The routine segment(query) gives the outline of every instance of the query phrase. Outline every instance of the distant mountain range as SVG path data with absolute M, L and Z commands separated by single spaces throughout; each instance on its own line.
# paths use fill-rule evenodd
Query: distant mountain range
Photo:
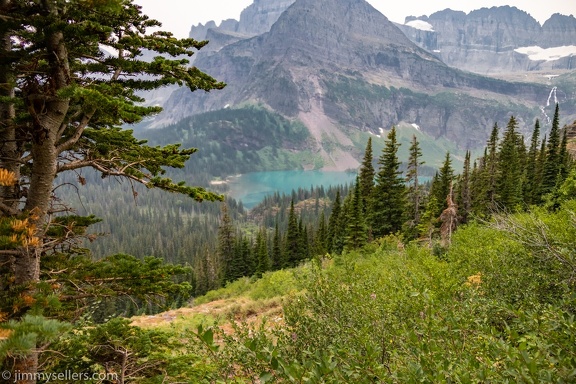
M 576 19 L 573 15 L 568 16 L 557 14 L 552 15 L 542 26 L 529 14 L 514 7 L 503 6 L 476 10 L 468 13 L 447 9 L 428 16 L 407 17 L 405 24 L 399 26 L 406 35 L 419 46 L 435 54 L 448 65 L 478 73 L 502 73 L 518 71 L 559 70 L 576 70 Z
M 417 128 L 431 140 L 441 139 L 451 141 L 461 150 L 482 147 L 495 121 L 504 126 L 512 113 L 526 133 L 530 131 L 536 118 L 540 118 L 545 126 L 557 100 L 561 105 L 563 121 L 570 122 L 576 118 L 576 76 L 572 68 L 572 56 L 558 57 L 554 60 L 534 60 L 537 48 L 548 49 L 576 40 L 576 19 L 570 16 L 555 15 L 542 26 L 524 12 L 512 7 L 500 7 L 475 11 L 468 14 L 446 10 L 427 17 L 409 17 L 403 26 L 396 25 L 363 0 L 256 0 L 241 13 L 240 21 L 226 20 L 218 26 L 213 22 L 192 27 L 190 36 L 199 40 L 207 39 L 211 42 L 197 54 L 194 65 L 229 84 L 224 90 L 210 93 L 190 92 L 184 89 L 175 90 L 163 103 L 165 111 L 147 125 L 156 128 L 175 123 L 191 115 L 228 108 L 239 109 L 256 105 L 294 121 L 302 122 L 310 132 L 310 146 L 323 159 L 322 166 L 331 170 L 357 167 L 359 155 L 368 135 L 378 136 L 393 125 Z M 484 76 L 469 72 L 498 72 L 498 78 Z M 512 72 L 512 81 L 502 80 L 505 72 Z M 525 72 L 519 77 L 519 71 L 547 70 L 546 73 Z
M 473 72 L 485 74 L 518 71 L 530 71 L 556 69 L 575 70 L 576 65 L 576 17 L 555 13 L 542 25 L 526 12 L 515 7 L 501 6 L 475 10 L 467 14 L 463 12 L 446 9 L 427 16 L 407 16 L 404 24 L 396 24 L 414 43 L 436 55 L 448 65 Z M 268 32 L 279 17 L 296 0 L 257 0 L 243 11 L 238 21 L 232 19 L 226 20 L 217 26 L 214 21 L 192 26 L 190 36 L 198 40 L 211 40 L 209 50 L 217 50 L 235 40 L 251 37 Z

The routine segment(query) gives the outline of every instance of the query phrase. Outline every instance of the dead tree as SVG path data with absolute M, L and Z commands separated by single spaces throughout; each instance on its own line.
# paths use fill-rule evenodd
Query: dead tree
M 455 230 L 458 224 L 457 205 L 453 199 L 453 186 L 452 181 L 450 185 L 450 190 L 446 200 L 447 202 L 447 208 L 441 213 L 440 217 L 441 225 L 440 232 L 442 245 L 446 247 L 451 244 L 451 240 L 452 234 Z

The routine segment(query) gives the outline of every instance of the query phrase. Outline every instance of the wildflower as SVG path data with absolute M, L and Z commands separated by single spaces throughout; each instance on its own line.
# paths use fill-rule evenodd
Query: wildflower
M 466 281 L 465 285 L 470 286 L 476 287 L 480 286 L 482 281 L 481 277 L 481 273 L 477 273 L 477 274 L 469 276 Z

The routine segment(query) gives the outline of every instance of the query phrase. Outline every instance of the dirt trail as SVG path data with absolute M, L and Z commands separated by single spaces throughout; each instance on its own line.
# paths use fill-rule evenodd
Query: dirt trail
M 283 324 L 283 317 L 281 304 L 280 300 L 269 300 L 259 302 L 244 298 L 238 298 L 234 299 L 223 299 L 210 302 L 191 307 L 186 307 L 168 311 L 153 315 L 137 316 L 132 318 L 131 325 L 145 328 L 149 328 L 165 326 L 171 323 L 185 322 L 190 319 L 197 316 L 210 316 L 213 318 L 222 320 L 220 327 L 228 334 L 233 333 L 233 328 L 229 322 L 225 321 L 230 315 L 234 315 L 234 319 L 237 324 L 245 322 L 249 324 L 259 324 L 265 317 L 271 326 Z

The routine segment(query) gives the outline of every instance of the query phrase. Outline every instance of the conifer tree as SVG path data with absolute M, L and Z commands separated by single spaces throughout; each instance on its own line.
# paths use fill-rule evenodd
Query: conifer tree
M 240 234 L 237 238 L 236 251 L 237 259 L 242 266 L 242 270 L 239 269 L 235 278 L 238 278 L 246 276 L 252 276 L 256 271 L 256 262 L 251 241 L 247 236 Z
M 437 176 L 433 181 L 431 189 L 431 194 L 436 200 L 439 204 L 439 209 L 436 213 L 436 216 L 439 216 L 446 207 L 444 202 L 446 202 L 446 198 L 450 193 L 450 192 L 454 177 L 454 171 L 452 167 L 452 162 L 451 157 L 449 152 L 447 152 L 442 166 Z
M 486 162 L 487 156 L 487 148 L 485 148 L 483 156 L 478 159 L 478 161 L 475 161 L 472 173 L 472 180 L 471 184 L 472 194 L 472 211 L 475 216 L 480 217 L 484 216 L 487 212 L 488 203 L 487 196 L 487 186 L 486 182 L 487 178 Z
M 570 155 L 568 151 L 568 129 L 564 128 L 562 131 L 562 139 L 560 144 L 559 153 L 560 168 L 559 173 L 562 184 L 567 177 L 569 173 L 571 165 L 571 159 Z
M 228 279 L 224 282 L 229 282 L 234 281 L 240 278 L 245 276 L 249 276 L 248 272 L 249 268 L 248 264 L 250 261 L 246 257 L 242 244 L 244 238 L 241 232 L 238 232 L 235 236 L 235 240 L 233 250 L 232 259 L 230 263 Z
M 347 218 L 347 222 L 345 242 L 345 248 L 350 249 L 357 249 L 366 244 L 367 236 L 367 229 L 365 221 L 365 217 L 363 210 L 361 191 L 360 178 L 357 176 L 352 196 L 351 205 Z
M 465 157 L 463 169 L 459 184 L 459 214 L 461 218 L 460 222 L 464 224 L 467 223 L 472 210 L 472 193 L 471 178 L 472 176 L 470 164 L 471 159 L 471 155 L 470 151 L 467 151 Z
M 336 239 L 340 236 L 341 230 L 339 226 L 340 224 L 340 218 L 342 209 L 341 207 L 341 203 L 340 188 L 337 188 L 335 199 L 333 203 L 332 210 L 329 220 L 328 227 L 328 231 L 327 244 L 328 252 L 335 252 Z
M 549 194 L 554 188 L 556 186 L 558 174 L 561 170 L 560 151 L 560 143 L 559 112 L 559 105 L 556 103 L 555 113 L 553 118 L 552 127 L 549 136 L 546 148 L 546 157 L 543 168 L 542 189 L 542 194 Z
M 540 181 L 537 175 L 538 148 L 540 131 L 540 123 L 538 118 L 535 123 L 528 152 L 526 163 L 525 182 L 523 186 L 524 194 L 524 202 L 528 205 L 536 204 L 539 193 L 540 185 L 539 186 Z
M 320 213 L 320 217 L 318 221 L 318 227 L 316 232 L 315 241 L 315 255 L 319 255 L 321 256 L 325 255 L 328 251 L 328 246 L 327 242 L 328 238 L 328 228 L 326 223 L 325 214 L 324 210 Z
M 417 228 L 421 237 L 428 240 L 429 246 L 432 246 L 433 237 L 437 229 L 439 222 L 440 222 L 437 213 L 440 208 L 440 204 L 435 197 L 431 195 L 427 202 L 426 207 L 423 214 L 420 222 Z
M 310 245 L 308 230 L 306 225 L 304 225 L 302 217 L 300 217 L 299 222 L 298 228 L 299 242 L 299 247 L 298 262 L 310 258 L 310 249 L 309 245 Z
M 486 201 L 489 207 L 493 208 L 496 202 L 497 186 L 498 156 L 498 143 L 499 127 L 495 122 L 488 143 L 487 152 L 485 152 L 484 169 L 483 175 L 484 177 L 484 187 L 486 195 Z
M 409 221 L 408 228 L 416 228 L 420 220 L 421 212 L 421 204 L 423 191 L 419 181 L 419 173 L 420 167 L 426 162 L 420 161 L 422 154 L 419 144 L 415 135 L 413 135 L 410 148 L 409 149 L 409 156 L 406 177 L 406 182 L 408 186 L 407 198 L 409 203 L 408 216 Z
M 221 266 L 218 263 L 218 259 L 215 253 L 206 245 L 195 258 L 194 272 L 196 277 L 197 287 L 196 294 L 203 294 L 210 290 L 220 287 L 221 282 L 220 277 Z
M 434 193 L 435 186 L 437 189 L 440 183 L 440 176 L 438 171 L 436 171 L 430 182 L 429 195 L 430 196 L 435 196 L 435 191 Z
M 299 228 L 297 214 L 296 216 L 294 205 L 294 199 L 292 199 L 290 205 L 290 209 L 288 217 L 288 225 L 286 233 L 285 253 L 287 266 L 292 267 L 297 265 L 300 259 L 301 247 L 301 238 Z
M 535 178 L 534 200 L 533 204 L 541 204 L 543 197 L 543 187 L 544 171 L 546 160 L 546 149 L 547 137 L 545 134 L 540 144 L 540 148 L 538 151 L 536 162 Z
M 255 243 L 254 248 L 254 252 L 256 259 L 255 277 L 261 278 L 264 273 L 270 270 L 270 259 L 268 253 L 267 239 L 267 235 L 265 229 L 261 228 L 258 232 Z
M 520 155 L 518 145 L 517 123 L 515 118 L 511 116 L 504 133 L 499 152 L 496 184 L 497 188 L 497 200 L 498 208 L 503 208 L 511 212 L 522 200 L 522 175 L 523 169 L 520 160 Z
M 194 295 L 199 297 L 209 291 L 208 269 L 206 257 L 203 253 L 195 255 L 193 268 L 195 284 Z
M 222 208 L 221 221 L 218 232 L 217 255 L 218 255 L 219 263 L 222 267 L 222 271 L 220 272 L 221 280 L 223 283 L 235 280 L 238 276 L 238 271 L 233 271 L 237 266 L 233 265 L 235 238 L 235 231 L 229 214 L 227 204 L 222 204 Z
M 523 135 L 517 134 L 517 146 L 521 179 L 522 188 L 521 193 L 523 198 L 523 194 L 522 192 L 525 180 L 525 173 L 527 165 L 528 157 L 528 150 L 526 146 L 525 139 Z
M 281 237 L 277 220 L 275 224 L 274 233 L 272 251 L 272 270 L 279 270 L 285 267 L 285 261 L 283 257 Z
M 374 185 L 375 171 L 373 165 L 373 160 L 372 139 L 371 136 L 368 140 L 363 160 L 360 169 L 359 174 L 360 182 L 359 180 L 361 200 L 362 198 L 363 212 L 365 213 L 367 212 Z
M 404 182 L 399 169 L 400 165 L 397 154 L 400 145 L 397 141 L 396 136 L 396 129 L 394 126 L 389 133 L 382 152 L 378 162 L 380 167 L 377 174 L 371 208 L 371 226 L 374 237 L 381 237 L 401 230 L 404 219 L 404 212 L 406 205 L 406 194 Z
M 351 206 L 352 194 L 349 188 L 347 193 L 343 200 L 338 218 L 336 225 L 333 242 L 333 251 L 337 254 L 341 254 L 344 248 L 346 237 L 347 220 L 350 212 Z

